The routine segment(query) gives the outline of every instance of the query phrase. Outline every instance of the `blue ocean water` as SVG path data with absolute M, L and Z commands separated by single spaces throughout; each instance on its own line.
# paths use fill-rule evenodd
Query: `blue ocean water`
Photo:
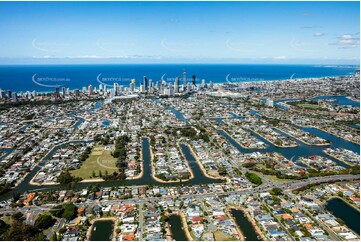
M 183 81 L 183 72 L 187 72 L 187 81 L 191 81 L 192 75 L 195 75 L 197 83 L 201 83 L 201 79 L 205 79 L 208 84 L 211 80 L 215 83 L 223 83 L 228 81 L 233 82 L 258 81 L 267 80 L 284 80 L 292 78 L 318 77 L 346 75 L 351 75 L 360 67 L 334 66 L 296 65 L 263 65 L 209 64 L 138 64 L 124 65 L 6 65 L 0 66 L 0 88 L 4 90 L 10 90 L 18 92 L 23 91 L 31 91 L 35 90 L 41 92 L 54 91 L 56 86 L 67 87 L 71 90 L 75 89 L 79 89 L 90 84 L 94 87 L 98 87 L 101 82 L 112 86 L 115 81 L 120 85 L 129 86 L 132 78 L 136 79 L 136 86 L 139 86 L 144 75 L 155 82 L 161 80 L 169 82 L 173 82 L 177 76 Z

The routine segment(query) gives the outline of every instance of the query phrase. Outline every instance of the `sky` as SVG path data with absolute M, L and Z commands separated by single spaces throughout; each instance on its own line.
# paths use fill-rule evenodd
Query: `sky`
M 360 2 L 338 2 L 0 2 L 0 64 L 46 64 L 131 63 L 213 63 L 308 64 L 360 64 Z

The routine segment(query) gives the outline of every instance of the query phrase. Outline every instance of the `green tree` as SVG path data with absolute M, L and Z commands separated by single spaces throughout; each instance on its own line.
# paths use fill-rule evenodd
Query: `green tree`
M 56 220 L 52 217 L 50 213 L 42 213 L 44 214 L 39 214 L 35 221 L 34 226 L 42 230 L 46 229 L 54 225 Z

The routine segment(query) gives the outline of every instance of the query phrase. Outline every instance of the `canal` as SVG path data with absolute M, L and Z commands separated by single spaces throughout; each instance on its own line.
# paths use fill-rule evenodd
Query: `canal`
M 169 216 L 169 221 L 170 229 L 172 234 L 172 238 L 177 241 L 188 241 L 188 240 L 183 227 L 182 226 L 182 222 L 180 216 L 176 215 L 173 215 Z
M 84 183 L 80 182 L 72 185 L 32 185 L 29 183 L 31 180 L 46 162 L 59 148 L 65 146 L 66 144 L 57 146 L 50 151 L 43 159 L 24 179 L 18 186 L 11 191 L 0 196 L 0 201 L 12 198 L 13 193 L 21 193 L 33 191 L 39 191 L 69 189 L 83 189 L 88 187 L 91 185 L 98 185 L 102 187 L 128 186 L 137 185 L 148 185 L 173 186 L 181 184 L 188 185 L 208 184 L 213 183 L 219 183 L 223 181 L 222 179 L 214 179 L 206 177 L 203 173 L 198 163 L 187 145 L 181 144 L 180 146 L 185 157 L 194 175 L 194 178 L 184 182 L 164 183 L 160 183 L 153 179 L 151 174 L 152 168 L 150 148 L 149 140 L 143 137 L 142 140 L 143 173 L 142 178 L 131 180 L 126 180 L 122 182 L 118 181 L 110 181 L 90 182 Z M 91 141 L 78 141 L 76 142 L 68 142 L 71 143 L 87 143 Z
M 326 209 L 330 212 L 336 217 L 342 219 L 345 223 L 345 225 L 351 229 L 359 235 L 360 235 L 360 212 L 344 201 L 342 199 L 338 198 L 333 198 L 329 200 L 328 200 L 326 204 L 325 205 Z
M 264 153 L 267 152 L 277 152 L 282 154 L 283 156 L 292 161 L 299 166 L 306 168 L 306 166 L 300 162 L 298 162 L 298 157 L 306 157 L 316 155 L 322 156 L 327 158 L 333 161 L 338 165 L 349 168 L 350 166 L 334 158 L 329 156 L 322 151 L 328 147 L 334 148 L 338 147 L 345 148 L 353 151 L 360 154 L 360 146 L 358 145 L 335 136 L 327 133 L 315 128 L 305 127 L 298 127 L 298 128 L 322 138 L 330 141 L 332 143 L 328 146 L 316 146 L 308 145 L 296 139 L 281 131 L 277 130 L 275 131 L 289 138 L 296 141 L 298 145 L 297 147 L 287 148 L 276 147 L 261 136 L 254 132 L 250 130 L 248 130 L 250 133 L 268 145 L 266 149 L 259 150 L 255 149 L 245 149 L 240 146 L 234 139 L 222 130 L 218 130 L 218 133 L 222 135 L 227 141 L 241 152 L 244 153 L 251 153 L 257 151 Z
M 237 225 L 242 232 L 245 237 L 245 240 L 248 241 L 261 241 L 251 222 L 249 221 L 242 210 L 235 209 L 231 209 L 231 213 L 233 217 L 234 217 L 237 224 Z
M 112 239 L 113 230 L 114 226 L 114 222 L 111 220 L 102 220 L 100 221 L 96 221 L 93 226 L 93 231 L 91 231 L 91 234 L 90 241 L 111 241 Z

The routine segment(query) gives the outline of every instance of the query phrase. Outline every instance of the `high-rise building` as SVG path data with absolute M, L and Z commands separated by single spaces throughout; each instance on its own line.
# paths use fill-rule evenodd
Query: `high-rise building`
M 183 72 L 183 91 L 187 90 L 186 89 L 186 82 L 187 84 L 186 77 L 186 72 Z
M 130 88 L 129 88 L 131 92 L 134 92 L 135 91 L 135 87 L 136 83 L 135 79 L 132 79 L 130 84 Z
M 196 85 L 196 77 L 194 74 L 192 77 L 192 83 L 195 87 Z
M 91 95 L 93 94 L 93 88 L 91 84 L 88 86 L 88 94 Z
M 210 85 L 209 83 L 211 89 L 213 89 L 214 84 L 213 81 L 210 81 Z
M 206 84 L 205 79 L 202 79 L 201 86 L 203 88 L 207 87 L 206 86 Z
M 149 86 L 148 83 L 148 80 L 146 76 L 144 76 L 143 79 L 143 87 L 145 91 Z
M 115 83 L 113 84 L 114 86 L 113 90 L 114 88 L 114 92 L 113 92 L 115 97 L 116 95 L 117 97 L 118 91 L 118 83 Z
M 85 93 L 87 92 L 87 88 L 86 87 L 82 87 L 82 92 Z
M 66 95 L 66 91 L 65 87 L 62 87 L 62 96 L 65 97 Z
M 189 92 L 191 91 L 191 84 L 189 83 L 187 83 L 187 90 L 186 88 L 187 92 Z
M 176 77 L 174 84 L 174 93 L 178 93 L 179 91 L 179 77 Z
M 58 87 L 56 87 L 55 94 L 55 98 L 58 99 L 60 98 L 60 88 Z
M 75 91 L 75 96 L 78 97 L 80 96 L 80 92 L 77 88 Z
M 102 91 L 103 89 L 103 85 L 101 84 L 99 84 L 99 91 Z
M 104 85 L 104 93 L 108 92 L 107 91 L 107 85 Z
M 1 99 L 5 99 L 6 98 L 5 91 L 4 90 L 0 90 L 0 97 Z
M 153 83 L 152 79 L 149 79 L 149 84 L 148 91 L 151 92 L 152 92 L 153 87 Z
M 17 94 L 18 93 L 14 92 L 12 94 L 12 99 L 15 103 L 16 102 L 18 101 Z
M 140 92 L 145 92 L 145 89 L 144 84 L 141 84 L 140 87 Z
M 12 94 L 11 90 L 8 90 L 8 96 L 7 94 L 8 99 L 11 99 L 12 95 Z

